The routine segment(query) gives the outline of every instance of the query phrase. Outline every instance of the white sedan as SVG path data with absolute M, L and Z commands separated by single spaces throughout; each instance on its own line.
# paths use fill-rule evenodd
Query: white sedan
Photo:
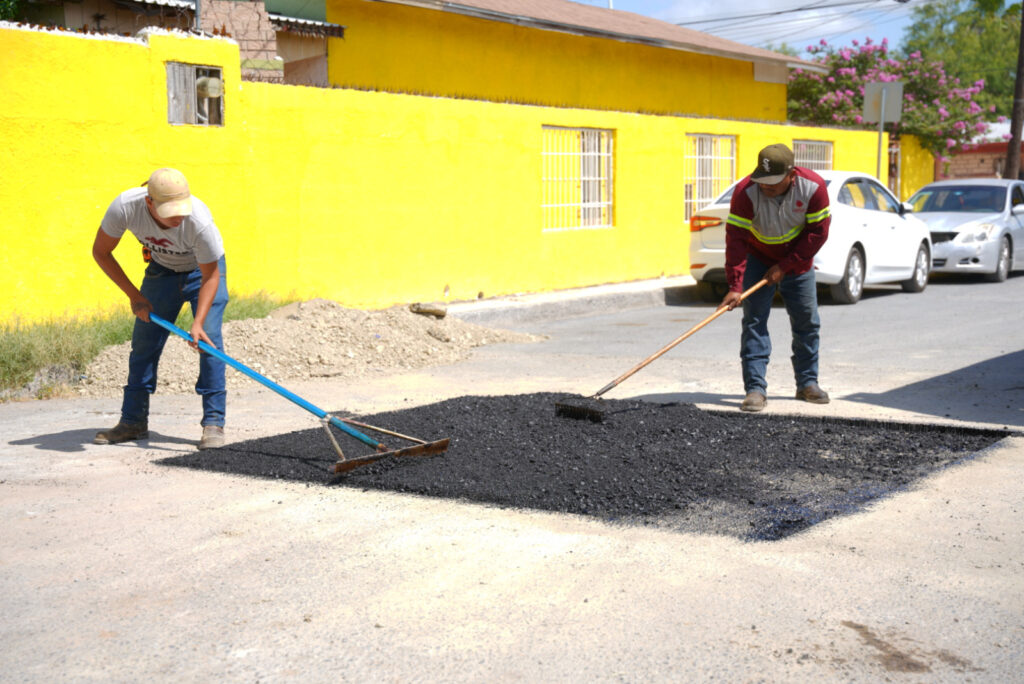
M 934 248 L 932 268 L 934 272 L 983 274 L 986 280 L 997 282 L 1005 281 L 1011 270 L 1024 269 L 1024 182 L 1004 179 L 979 179 L 943 180 L 926 185 L 910 198 L 916 215 L 929 225 Z
M 827 182 L 832 217 L 828 239 L 813 260 L 817 284 L 829 286 L 834 302 L 851 304 L 858 302 L 865 286 L 886 283 L 899 283 L 905 292 L 922 292 L 927 284 L 931 265 L 932 245 L 928 226 L 914 215 L 910 203 L 900 203 L 876 178 L 859 172 L 822 171 L 818 174 Z M 691 272 L 703 294 L 712 301 L 725 295 L 725 227 L 735 183 L 717 199 L 691 217 Z

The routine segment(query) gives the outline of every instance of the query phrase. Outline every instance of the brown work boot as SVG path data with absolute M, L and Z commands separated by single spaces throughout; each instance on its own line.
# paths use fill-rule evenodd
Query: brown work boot
M 225 445 L 224 428 L 221 426 L 211 425 L 203 426 L 203 431 L 201 439 L 198 444 L 198 449 L 202 450 L 221 447 Z
M 768 403 L 765 395 L 759 391 L 754 390 L 747 393 L 740 406 L 740 410 L 748 412 L 758 412 L 764 409 Z
M 149 436 L 147 424 L 134 424 L 119 422 L 116 426 L 111 429 L 99 432 L 95 436 L 93 442 L 95 444 L 107 445 L 144 439 L 148 439 Z
M 815 383 L 811 383 L 800 389 L 796 392 L 796 398 L 810 403 L 819 404 L 828 404 L 830 400 L 828 393 L 823 390 Z

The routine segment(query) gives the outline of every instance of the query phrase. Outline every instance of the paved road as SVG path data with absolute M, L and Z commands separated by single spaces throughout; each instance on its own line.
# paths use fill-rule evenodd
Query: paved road
M 779 542 L 764 543 L 607 525 L 587 519 L 374 492 L 266 481 L 161 467 L 155 461 L 193 448 L 196 398 L 157 396 L 149 444 L 100 447 L 88 443 L 94 431 L 116 420 L 117 400 L 64 400 L 0 405 L 0 520 L 0 672 L 2 681 L 648 681 L 1020 681 L 1024 666 L 1024 491 L 1024 437 L 1010 437 L 967 464 L 941 471 L 914 488 Z M 855 307 L 824 306 L 823 384 L 836 400 L 824 408 L 792 401 L 783 310 L 773 316 L 773 334 L 782 344 L 770 371 L 770 413 L 805 413 L 1022 428 L 1024 345 L 1019 302 L 1024 298 L 1024 276 L 1001 285 L 939 281 L 919 296 L 878 289 Z M 324 407 L 370 412 L 454 396 L 560 390 L 590 393 L 712 311 L 685 298 L 677 303 L 559 320 L 521 320 L 513 325 L 552 336 L 544 344 L 485 347 L 463 364 L 359 381 L 306 383 L 289 389 Z M 615 395 L 683 399 L 718 408 L 739 404 L 738 321 L 722 318 L 615 390 Z M 232 395 L 230 438 L 239 439 L 315 427 L 315 418 L 263 389 Z M 582 306 L 568 299 L 551 309 L 570 314 Z
M 938 278 L 921 294 L 905 294 L 896 285 L 869 289 L 857 306 L 831 305 L 826 295 L 822 301 L 821 385 L 833 393 L 862 407 L 835 406 L 828 412 L 839 416 L 850 410 L 907 414 L 907 419 L 944 419 L 1024 428 L 1024 316 L 1019 311 L 1024 298 L 1024 273 L 998 286 L 975 279 Z M 491 322 L 551 335 L 551 342 L 524 350 L 527 362 L 536 355 L 540 367 L 554 368 L 562 380 L 570 375 L 563 368 L 594 375 L 591 384 L 582 383 L 578 391 L 592 393 L 715 311 L 713 305 L 678 296 L 670 306 L 611 311 L 606 314 L 537 321 L 515 321 L 496 313 L 487 317 Z M 611 392 L 608 396 L 633 396 L 669 388 L 672 398 L 721 407 L 737 407 L 743 391 L 739 367 L 739 311 L 725 314 Z M 776 302 L 769 324 L 775 349 L 769 369 L 769 400 L 789 400 L 795 390 L 789 356 L 788 319 L 780 300 Z M 550 357 L 562 357 L 564 364 L 551 364 Z

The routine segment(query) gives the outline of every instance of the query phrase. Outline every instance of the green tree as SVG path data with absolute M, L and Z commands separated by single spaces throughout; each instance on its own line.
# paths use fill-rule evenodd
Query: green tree
M 886 130 L 898 137 L 902 132 L 919 137 L 923 147 L 939 157 L 958 151 L 979 132 L 986 129 L 986 119 L 996 116 L 992 105 L 986 111 L 974 100 L 986 85 L 981 79 L 966 86 L 946 74 L 943 64 L 926 60 L 917 52 L 902 60 L 890 55 L 886 40 L 878 45 L 868 38 L 863 45 L 853 40 L 853 47 L 834 47 L 823 41 L 806 49 L 812 59 L 827 70 L 825 75 L 798 68 L 791 73 L 788 96 L 788 116 L 790 120 L 815 124 L 875 128 L 875 124 L 865 124 L 862 117 L 864 93 L 866 83 L 900 81 L 904 83 L 901 121 L 885 123 Z
M 783 42 L 777 45 L 773 44 L 766 45 L 765 48 L 771 51 L 786 55 L 793 57 L 800 57 L 801 51 L 797 48 L 785 42 Z
M 21 11 L 21 0 L 0 0 L 0 20 L 11 21 L 16 21 L 20 19 Z
M 974 0 L 939 0 L 916 6 L 912 11 L 912 22 L 905 31 L 901 48 L 902 55 L 920 54 L 924 60 L 944 63 L 947 74 L 965 83 L 985 80 L 985 89 L 975 98 L 979 105 L 986 109 L 995 104 L 997 115 L 1010 116 L 1012 106 L 1021 12 L 1019 3 L 1003 9 L 1001 2 L 984 4 Z

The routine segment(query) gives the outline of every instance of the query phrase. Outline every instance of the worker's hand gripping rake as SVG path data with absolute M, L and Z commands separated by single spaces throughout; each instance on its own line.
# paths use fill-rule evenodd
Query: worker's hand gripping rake
M 200 339 L 198 345 L 200 350 L 213 356 L 319 417 L 339 458 L 333 469 L 335 473 L 345 473 L 357 467 L 390 457 L 434 455 L 445 452 L 449 444 L 449 438 L 429 442 L 365 424 L 349 419 L 343 419 L 330 415 L 325 411 L 277 384 Z M 375 449 L 377 453 L 357 458 L 346 458 L 339 444 L 328 426 L 333 426 L 352 437 Z M 351 426 L 356 425 L 413 442 L 415 446 L 392 450 Z M 191 335 L 182 329 L 151 312 L 150 320 L 154 323 L 190 342 L 193 342 Z

